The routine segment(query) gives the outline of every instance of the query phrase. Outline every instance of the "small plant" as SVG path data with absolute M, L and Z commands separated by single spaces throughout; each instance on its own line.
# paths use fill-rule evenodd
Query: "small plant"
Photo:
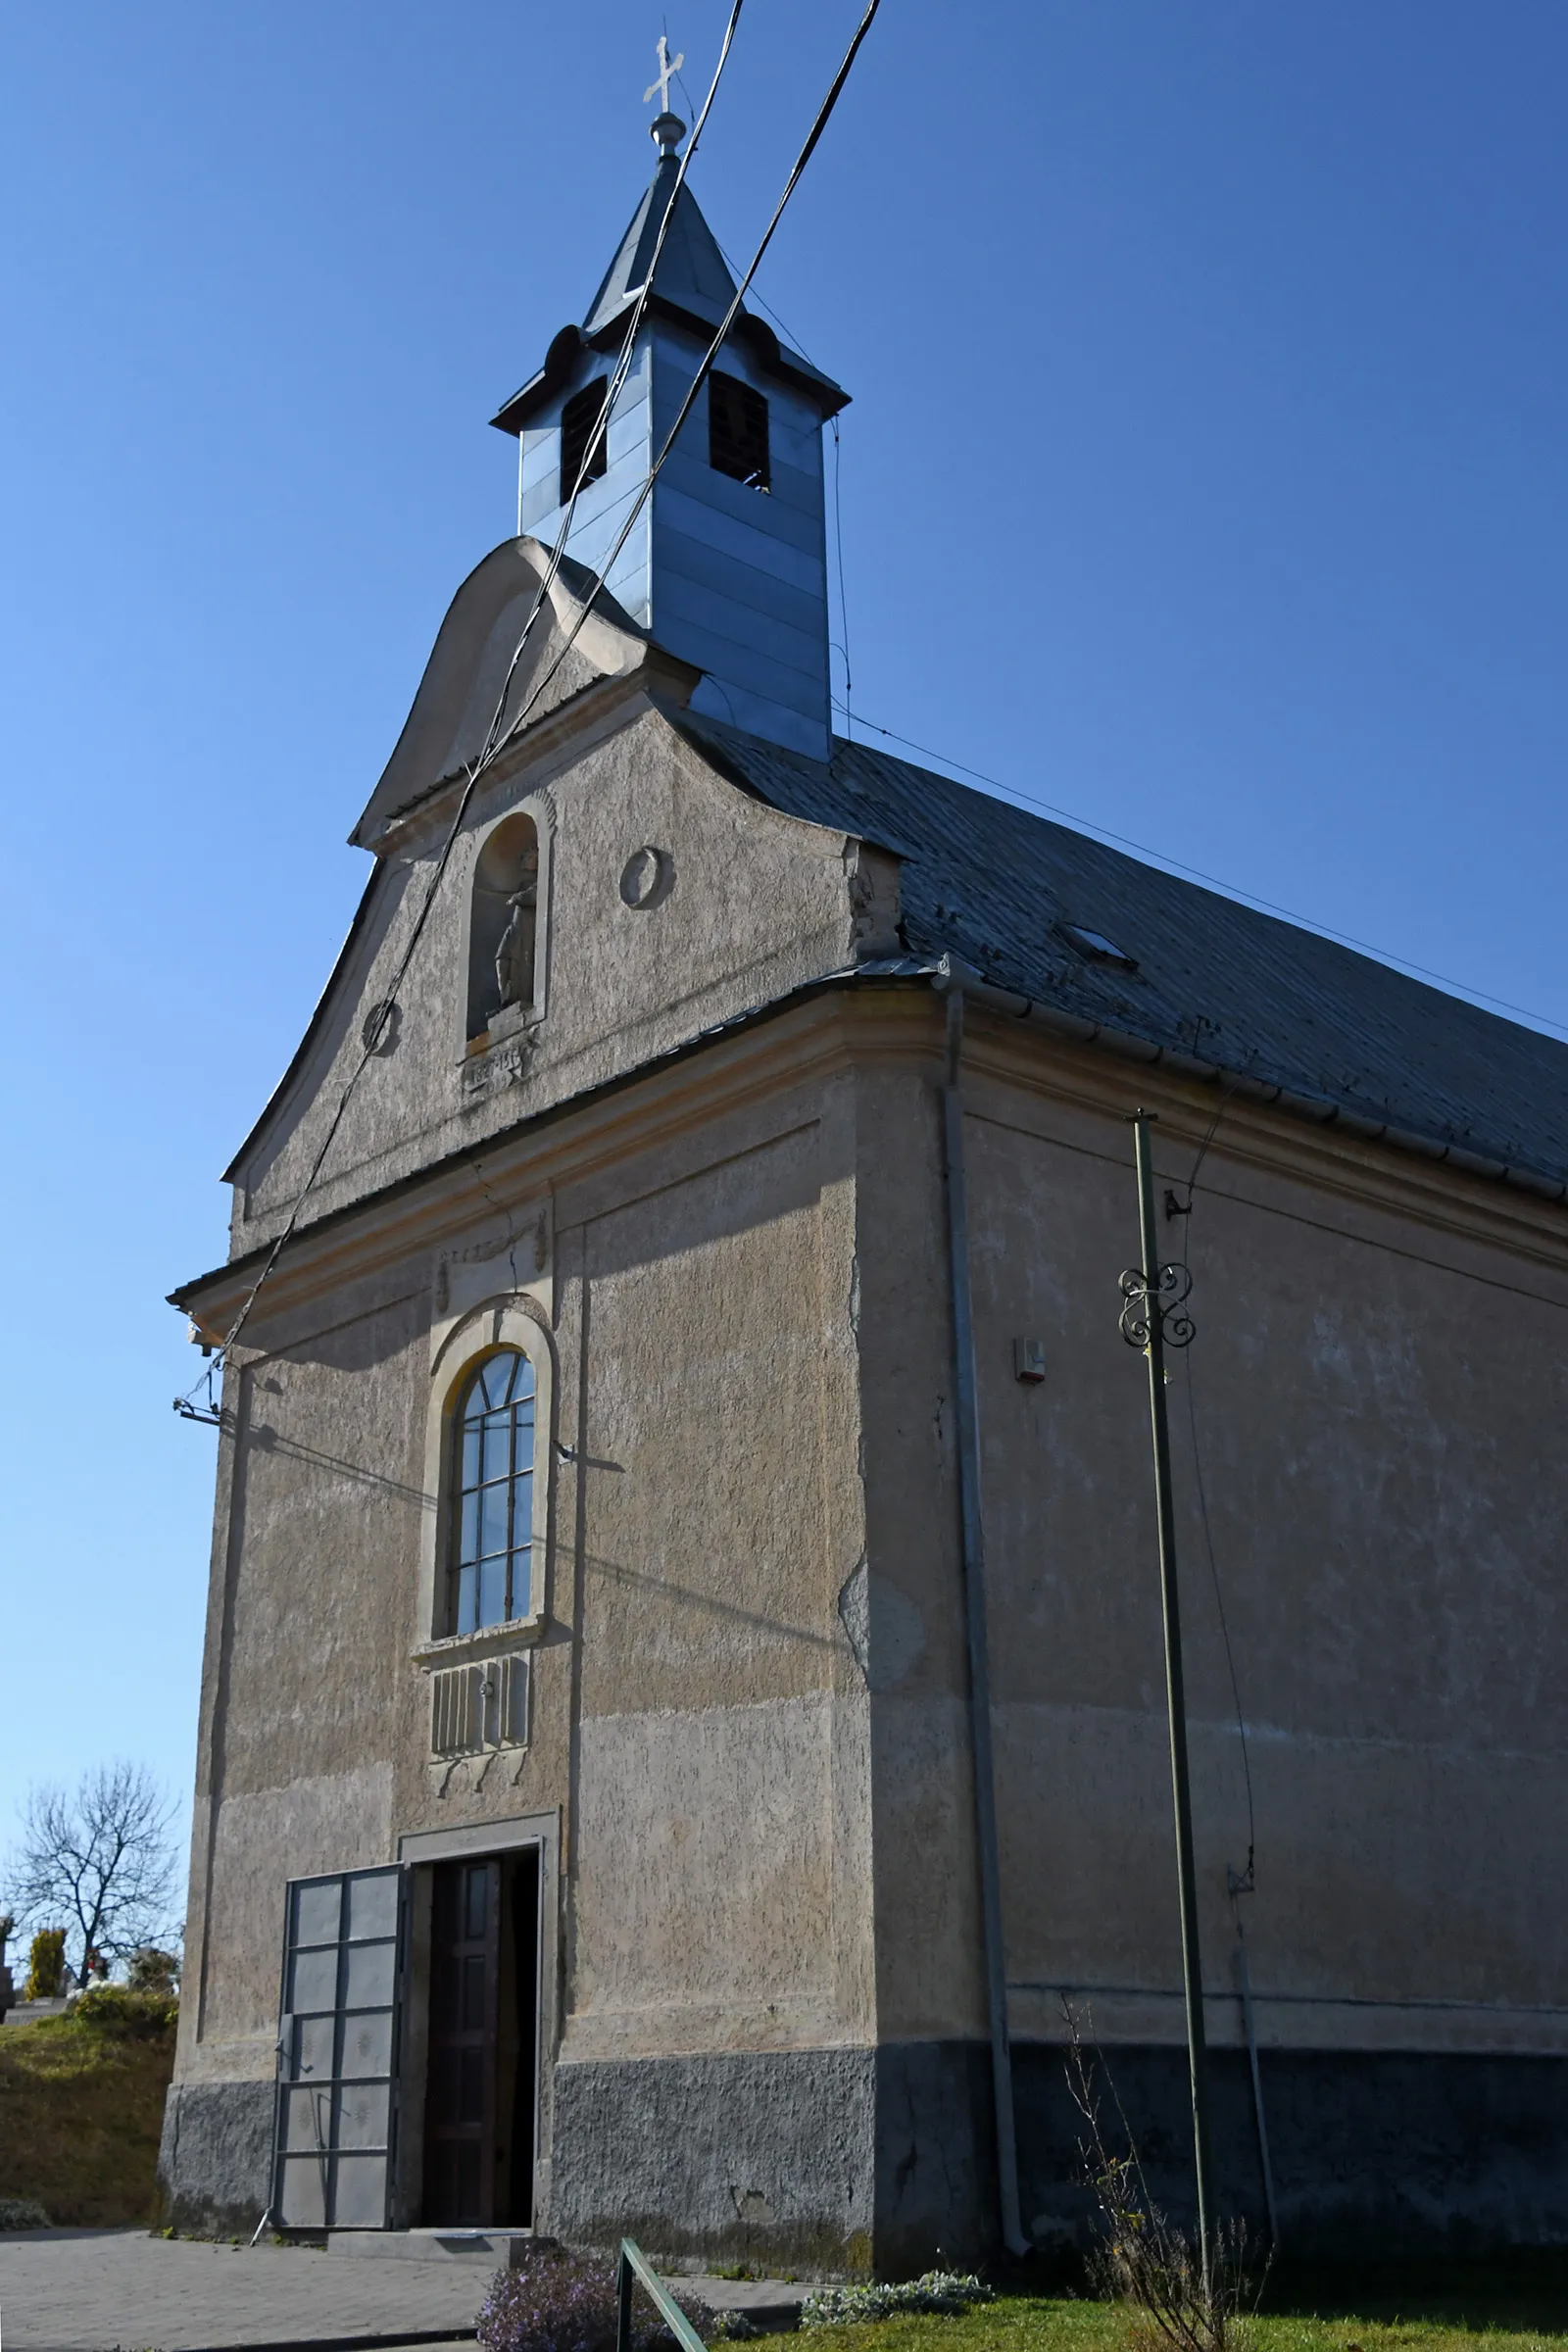
M 477 2337 L 485 2352 L 615 2352 L 617 2314 L 616 2277 L 613 2264 L 571 2256 L 559 2247 L 540 2242 L 531 2247 L 520 2266 L 497 2273 L 475 2322 Z M 633 2352 L 657 2352 L 673 2339 L 639 2285 L 633 2310 Z M 710 2313 L 682 2295 L 682 2306 L 702 2332 L 710 2337 L 714 2327 Z
M 877 2321 L 897 2313 L 956 2315 L 974 2304 L 993 2300 L 993 2289 L 974 2275 L 931 2271 L 913 2281 L 826 2287 L 808 2293 L 802 2305 L 800 2324 L 803 2329 Z
M 1113 2156 L 1106 2146 L 1091 2066 L 1069 2008 L 1068 2086 L 1086 2124 L 1087 2139 L 1079 2144 L 1103 2225 L 1102 2243 L 1089 2267 L 1097 2287 L 1124 2313 L 1131 2352 L 1250 2352 L 1249 2318 L 1262 2288 L 1250 2280 L 1246 2234 L 1239 2224 L 1225 2226 L 1211 2238 L 1205 2267 L 1200 2246 L 1152 2203 L 1125 2116 L 1117 2109 L 1129 2153 Z
M 29 1954 L 29 1968 L 23 1997 L 29 2001 L 59 1998 L 64 1975 L 66 1929 L 44 1929 L 32 1936 Z
M 0 2231 L 24 2230 L 51 2227 L 49 2216 L 43 2207 L 32 2200 L 24 2198 L 0 2198 Z

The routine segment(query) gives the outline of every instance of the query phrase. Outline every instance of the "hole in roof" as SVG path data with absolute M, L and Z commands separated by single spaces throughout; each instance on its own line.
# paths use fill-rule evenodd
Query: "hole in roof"
M 1090 959 L 1112 963 L 1129 970 L 1137 969 L 1137 959 L 1102 933 L 1090 927 L 1066 923 L 1062 926 L 1065 937 Z

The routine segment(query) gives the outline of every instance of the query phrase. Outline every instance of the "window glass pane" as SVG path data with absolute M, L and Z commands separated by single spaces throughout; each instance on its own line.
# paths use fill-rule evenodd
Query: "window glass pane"
M 391 1940 L 350 1945 L 347 1956 L 344 2001 L 346 2007 L 367 2008 L 390 2005 L 393 1998 L 396 1946 Z
M 335 1942 L 339 1934 L 341 1894 L 341 1881 L 333 1878 L 321 1882 L 299 1884 L 294 1888 L 294 1915 L 291 1940 L 297 1944 Z
M 336 1946 L 295 1952 L 291 1965 L 288 2006 L 293 2013 L 329 2011 L 337 2005 L 338 1951 Z
M 502 1416 L 486 1422 L 484 1426 L 483 1476 L 486 1482 L 504 1479 L 509 1475 L 511 1467 L 511 1430 L 509 1417 Z
M 512 1554 L 510 1617 L 520 1618 L 528 1616 L 531 1606 L 531 1547 L 524 1546 Z
M 534 1425 L 534 1404 L 531 1396 L 513 1407 L 513 1417 L 519 1456 L 526 1457 L 531 1448 L 531 1435 Z
M 511 1541 L 515 1545 L 527 1544 L 531 1540 L 532 1494 L 532 1474 L 526 1472 L 514 1480 L 513 1488 L 514 1503 Z
M 508 1352 L 491 1357 L 482 1368 L 481 1375 L 486 1399 L 491 1407 L 503 1405 L 507 1400 L 515 1367 L 515 1355 Z
M 453 1631 L 459 1633 L 470 1632 L 476 1629 L 478 1621 L 476 1611 L 477 1584 L 477 1569 L 467 1565 L 460 1571 L 457 1581 L 457 1592 Z
M 485 1627 L 505 1622 L 506 1556 L 483 1561 L 478 1571 L 478 1624 Z
M 396 1936 L 398 1921 L 399 1882 L 396 1874 L 388 1871 L 375 1871 L 368 1875 L 350 1878 L 347 1885 L 348 1904 L 348 1936 L 355 1939 Z
M 459 1552 L 460 1561 L 470 1561 L 478 1555 L 478 1527 L 479 1495 L 475 1493 L 466 1494 L 462 1499 Z
M 387 2009 L 350 2017 L 345 2021 L 341 2072 L 345 2078 L 389 2075 L 392 2062 L 392 2011 Z
M 465 1489 L 479 1483 L 480 1434 L 478 1422 L 468 1421 L 463 1426 L 460 1482 Z
M 478 1552 L 482 1557 L 505 1551 L 509 1542 L 508 1507 L 511 1486 L 507 1484 L 482 1489 L 478 1498 L 480 1505 Z

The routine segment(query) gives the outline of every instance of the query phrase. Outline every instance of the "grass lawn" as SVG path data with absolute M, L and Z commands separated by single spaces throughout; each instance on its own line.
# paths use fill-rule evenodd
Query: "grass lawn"
M 1478 2267 L 1434 2266 L 1398 2276 L 1281 2279 L 1266 2308 L 1247 2324 L 1253 2352 L 1568 2352 L 1568 2270 L 1559 2259 L 1523 2256 Z M 869 2324 L 809 2330 L 800 2341 L 812 2352 L 1133 2352 L 1134 2336 L 1120 2310 L 1102 2301 L 1005 2295 L 957 2317 L 900 2315 Z
M 122 1995 L 95 2020 L 76 2012 L 0 2029 L 0 2197 L 26 2197 L 42 2205 L 57 2226 L 107 2226 L 147 2222 L 153 2217 L 156 2162 L 165 2095 L 173 2064 L 175 2008 L 159 1995 Z

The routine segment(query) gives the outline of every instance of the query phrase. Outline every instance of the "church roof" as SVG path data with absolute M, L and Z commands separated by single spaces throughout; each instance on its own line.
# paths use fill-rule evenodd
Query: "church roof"
M 902 857 L 906 939 L 916 956 L 953 956 L 994 985 L 1096 1029 L 1108 1030 L 1370 1124 L 1561 1191 L 1568 1174 L 1568 1046 L 1453 997 L 1344 946 L 1152 866 L 1062 825 L 864 745 L 837 739 L 828 766 L 708 718 L 680 712 L 675 722 L 739 783 L 788 813 L 882 843 Z M 1090 944 L 1096 939 L 1131 960 L 1112 962 Z
M 721 323 L 736 293 L 735 280 L 688 184 L 676 189 L 678 158 L 670 152 L 663 153 L 582 323 L 563 328 L 553 341 L 543 367 L 502 407 L 491 423 L 515 435 L 565 382 L 584 348 L 618 345 L 631 310 L 645 284 L 666 212 L 670 224 L 652 275 L 649 311 L 710 336 Z M 778 375 L 814 400 L 826 418 L 848 404 L 849 396 L 827 375 L 782 342 L 765 321 L 742 308 L 731 331 L 762 371 Z

